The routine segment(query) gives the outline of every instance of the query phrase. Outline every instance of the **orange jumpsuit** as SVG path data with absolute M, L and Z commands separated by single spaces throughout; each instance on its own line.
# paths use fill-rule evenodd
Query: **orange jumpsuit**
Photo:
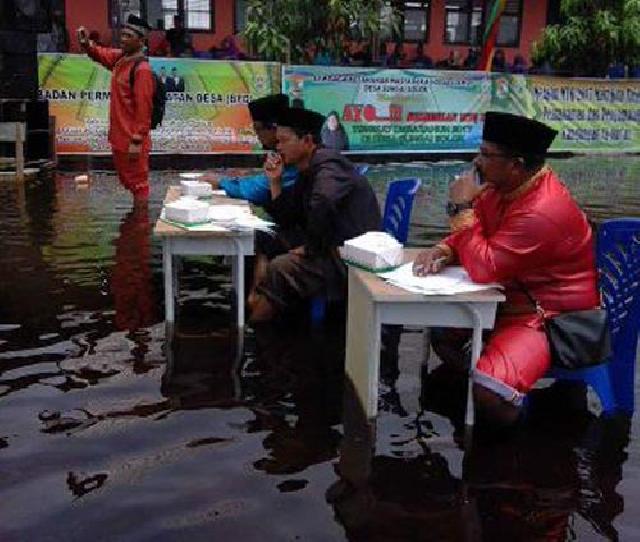
M 497 282 L 505 286 L 506 302 L 499 310 L 495 328 L 490 335 L 478 362 L 474 380 L 518 405 L 523 396 L 550 367 L 550 353 L 542 321 L 523 290 L 522 285 L 549 315 L 576 310 L 593 308 L 599 305 L 592 231 L 585 216 L 564 186 L 549 168 L 543 168 L 536 176 L 510 194 L 503 194 L 490 187 L 476 199 L 473 211 L 469 211 L 469 221 L 444 240 L 443 245 L 453 252 L 473 280 L 480 283 Z
M 134 197 L 147 197 L 149 192 L 148 176 L 149 168 L 149 154 L 151 142 L 149 134 L 153 104 L 153 96 L 155 89 L 155 80 L 149 62 L 140 62 L 136 69 L 133 90 L 130 83 L 130 72 L 136 59 L 132 57 L 125 57 L 122 50 L 91 45 L 87 52 L 90 57 L 112 71 L 111 88 L 109 139 L 112 149 L 114 165 L 121 183 L 124 187 L 133 193 Z M 133 142 L 141 143 L 141 152 L 137 155 L 129 155 L 129 145 Z

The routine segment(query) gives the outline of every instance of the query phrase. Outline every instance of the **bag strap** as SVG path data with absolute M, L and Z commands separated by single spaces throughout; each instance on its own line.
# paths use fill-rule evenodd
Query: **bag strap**
M 134 88 L 135 74 L 140 63 L 147 61 L 148 63 L 148 59 L 146 57 L 142 56 L 143 57 L 138 57 L 134 60 L 134 64 L 130 70 L 129 79 L 130 86 L 132 93 Z
M 535 308 L 537 313 L 544 319 L 548 318 L 547 317 L 546 313 L 542 307 L 538 300 L 535 299 L 521 281 L 517 280 L 515 282 L 520 288 Z

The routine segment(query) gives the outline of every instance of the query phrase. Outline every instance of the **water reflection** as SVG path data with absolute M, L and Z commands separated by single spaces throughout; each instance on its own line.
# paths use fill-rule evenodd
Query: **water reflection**
M 120 224 L 118 236 L 114 241 L 115 249 L 115 258 L 111 278 L 111 290 L 113 295 L 115 308 L 115 325 L 118 330 L 126 330 L 133 332 L 147 326 L 155 321 L 155 301 L 153 293 L 153 283 L 151 279 L 151 225 L 147 203 L 139 201 L 123 218 Z
M 580 539 L 585 533 L 580 524 L 582 519 L 598 534 L 609 541 L 619 539 L 613 520 L 623 511 L 623 500 L 616 487 L 622 478 L 622 465 L 626 458 L 630 427 L 627 419 L 600 418 L 586 409 L 574 411 L 561 409 L 554 394 L 546 390 L 538 392 L 530 417 L 517 433 L 505 439 L 476 437 L 472 447 L 465 451 L 462 476 L 457 476 L 451 471 L 450 462 L 440 450 L 441 444 L 433 435 L 418 435 L 420 452 L 408 456 L 376 455 L 376 426 L 368 421 L 356 398 L 354 388 L 349 383 L 345 385 L 344 408 L 344 438 L 340 446 L 340 457 L 337 469 L 340 479 L 327 490 L 326 499 L 333 507 L 350 540 L 376 541 L 423 539 L 415 533 L 428 533 L 428 540 L 534 540 L 557 541 Z
M 264 325 L 257 328 L 255 334 L 255 348 L 256 356 L 249 369 L 261 375 L 259 386 L 250 385 L 248 392 L 252 403 L 260 406 L 252 409 L 256 419 L 249 423 L 248 431 L 268 431 L 262 442 L 267 455 L 254 463 L 255 469 L 271 474 L 291 474 L 300 473 L 312 465 L 326 462 L 336 457 L 341 434 L 336 426 L 340 423 L 340 411 L 344 365 L 344 326 L 334 322 L 329 331 L 307 328 L 303 325 Z M 287 492 L 298 486 L 289 484 L 280 489 Z
M 440 384 L 435 370 L 424 380 L 419 371 L 423 356 L 422 333 L 385 334 L 377 435 L 352 431 L 353 406 L 342 409 L 344 323 L 313 330 L 296 321 L 279 328 L 248 330 L 243 344 L 230 326 L 234 319 L 228 265 L 208 258 L 186 258 L 181 275 L 179 326 L 170 349 L 163 323 L 161 246 L 150 233 L 168 185 L 176 183 L 175 173 L 154 173 L 149 209 L 131 209 L 130 197 L 119 188 L 112 175 L 95 173 L 89 186 L 77 187 L 71 174 L 20 186 L 0 183 L 0 507 L 0 540 L 120 539 L 125 540 L 296 540 L 525 539 L 632 539 L 638 529 L 638 430 L 599 419 L 583 409 L 559 418 L 567 405 L 544 412 L 527 426 L 527 433 L 505 442 L 478 445 L 463 463 L 455 429 L 455 386 Z M 593 221 L 623 214 L 638 215 L 640 161 L 637 157 L 581 158 L 553 162 Z M 444 208 L 449 180 L 465 163 L 371 166 L 370 177 L 381 200 L 389 178 L 416 175 L 424 180 L 413 214 L 411 243 L 423 245 L 440 237 L 447 227 Z
M 134 371 L 143 373 L 150 368 L 144 362 L 151 340 L 149 333 L 144 329 L 156 321 L 156 300 L 154 296 L 151 265 L 151 224 L 147 200 L 137 203 L 121 220 L 117 237 L 114 241 L 115 249 L 114 264 L 112 269 L 110 285 L 115 309 L 114 325 L 117 330 L 129 331 L 127 335 L 135 344 L 131 351 L 134 361 Z

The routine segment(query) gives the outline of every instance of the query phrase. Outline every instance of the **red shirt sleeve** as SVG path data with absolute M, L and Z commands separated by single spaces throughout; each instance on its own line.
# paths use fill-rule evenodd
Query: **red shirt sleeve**
M 155 79 L 148 63 L 144 62 L 136 68 L 134 83 L 134 95 L 135 119 L 133 127 L 134 139 L 143 139 L 149 132 L 151 125 L 151 120 L 153 105 L 153 97 L 155 89 Z
M 548 244 L 550 240 L 559 239 L 553 222 L 526 208 L 514 209 L 506 214 L 496 231 L 490 235 L 486 233 L 482 218 L 482 204 L 475 208 L 476 218 L 472 226 L 454 233 L 445 239 L 444 243 L 452 249 L 461 263 L 474 281 L 479 283 L 498 282 L 503 283 L 516 278 L 524 272 L 542 265 L 553 255 L 553 247 Z
M 121 49 L 109 48 L 92 44 L 87 50 L 88 56 L 108 69 L 112 70 L 117 61 L 125 55 Z

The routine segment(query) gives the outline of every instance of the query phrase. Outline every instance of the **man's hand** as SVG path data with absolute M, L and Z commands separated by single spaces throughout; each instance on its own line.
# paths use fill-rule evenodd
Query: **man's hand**
M 78 41 L 79 43 L 82 48 L 85 49 L 89 46 L 89 41 L 87 29 L 83 26 L 81 26 L 77 29 L 77 33 Z
M 440 247 L 434 247 L 420 252 L 413 264 L 413 273 L 417 276 L 425 276 L 429 274 L 434 274 L 440 272 L 446 265 L 450 261 L 448 256 Z
M 268 152 L 264 165 L 264 170 L 266 175 L 269 180 L 270 184 L 271 197 L 274 200 L 278 198 L 282 191 L 282 176 L 284 167 L 282 159 L 280 155 L 274 152 Z
M 278 183 L 281 182 L 281 178 L 283 173 L 283 164 L 282 159 L 279 154 L 270 151 L 267 155 L 264 165 L 264 170 L 272 185 L 274 181 Z
M 203 178 L 202 179 L 203 182 L 206 182 L 210 184 L 214 190 L 219 189 L 221 180 L 221 178 L 219 175 L 211 173 L 212 174 L 205 174 Z
M 486 187 L 486 185 L 478 185 L 475 180 L 472 169 L 457 177 L 455 181 L 449 185 L 449 200 L 454 203 L 465 203 L 473 201 Z
M 306 246 L 302 245 L 289 250 L 289 254 L 293 254 L 304 257 L 306 253 L 305 247 Z
M 137 159 L 141 152 L 142 143 L 140 142 L 134 142 L 132 141 L 129 145 L 128 151 L 129 157 L 130 160 L 134 160 Z

